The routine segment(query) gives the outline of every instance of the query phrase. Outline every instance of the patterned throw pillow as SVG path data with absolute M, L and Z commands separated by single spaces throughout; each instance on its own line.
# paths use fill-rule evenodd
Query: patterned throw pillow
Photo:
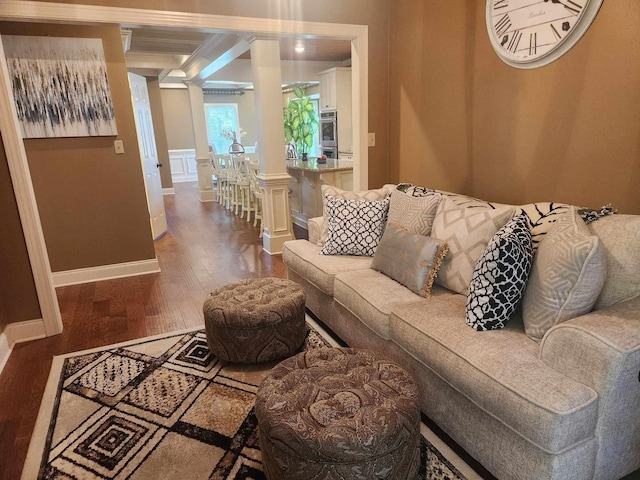
M 386 228 L 374 256 L 371 267 L 411 289 L 415 293 L 427 298 L 431 298 L 431 287 L 443 260 L 449 250 L 446 243 L 434 238 L 408 232 L 389 223 Z
M 519 206 L 519 213 L 524 213 L 528 216 L 529 227 L 531 231 L 533 248 L 534 253 L 537 251 L 538 247 L 545 236 L 554 225 L 556 221 L 569 211 L 571 205 L 555 202 L 535 202 L 537 203 L 527 204 Z
M 540 245 L 535 258 L 530 277 L 523 299 L 523 319 L 526 334 L 535 339 L 541 339 L 550 328 L 557 324 L 589 312 L 594 305 L 604 285 L 607 271 L 607 260 L 606 253 L 598 237 L 592 234 L 574 207 L 570 207 L 569 211 L 557 220 L 553 228 L 549 231 Z
M 514 213 L 514 208 L 510 207 L 496 208 L 465 208 L 455 203 L 446 195 L 439 203 L 431 235 L 444 241 L 449 245 L 450 251 L 445 259 L 436 279 L 436 283 L 450 290 L 467 295 L 473 271 L 478 260 L 494 234 L 511 219 Z
M 389 204 L 389 199 L 369 201 L 363 200 L 351 200 L 327 196 L 328 232 L 327 239 L 320 252 L 325 255 L 340 255 L 373 256 L 380 241 L 386 221 Z
M 383 200 L 389 196 L 390 190 L 384 187 L 379 189 L 356 192 L 343 190 L 331 185 L 323 184 L 321 188 L 323 203 L 323 211 L 324 221 L 321 229 L 319 246 L 322 246 L 326 240 L 328 235 L 328 221 L 327 200 L 327 196 L 332 196 L 338 198 L 343 198 L 351 200 Z
M 476 330 L 481 331 L 503 328 L 515 310 L 525 289 L 531 268 L 533 253 L 531 235 L 526 214 L 522 213 L 512 219 L 494 235 L 476 264 L 470 284 L 465 317 L 466 323 Z
M 414 197 L 400 191 L 395 190 L 391 193 L 388 219 L 388 223 L 398 226 L 412 233 L 426 236 L 430 235 L 437 207 L 440 201 L 441 195 L 421 197 Z

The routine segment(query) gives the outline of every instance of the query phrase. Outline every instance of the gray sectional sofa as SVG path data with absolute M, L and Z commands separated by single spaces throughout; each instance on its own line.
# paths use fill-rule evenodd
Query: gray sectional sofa
M 307 308 L 350 346 L 379 350 L 405 366 L 420 385 L 420 409 L 496 477 L 502 480 L 515 479 L 618 479 L 640 468 L 640 216 L 615 214 L 598 219 L 587 226 L 606 250 L 607 273 L 605 284 L 593 310 L 553 326 L 540 341 L 525 334 L 522 317 L 516 313 L 502 330 L 476 331 L 465 323 L 466 296 L 434 284 L 430 298 L 424 298 L 371 267 L 371 257 L 320 254 L 325 218 L 321 217 L 309 221 L 309 240 L 286 241 L 282 257 L 288 269 L 288 277 L 305 287 Z M 513 211 L 527 211 L 536 243 L 544 242 L 544 232 L 568 206 L 559 204 L 541 203 L 515 207 Z M 446 192 L 437 192 L 468 208 L 496 208 L 496 204 Z

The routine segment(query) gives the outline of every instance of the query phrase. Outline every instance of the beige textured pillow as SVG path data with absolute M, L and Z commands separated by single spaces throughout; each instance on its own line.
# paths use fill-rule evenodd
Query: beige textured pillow
M 593 307 L 606 279 L 607 265 L 606 253 L 598 237 L 592 234 L 582 219 L 576 212 L 575 207 L 570 207 L 569 211 L 560 217 L 541 243 L 536 254 L 527 287 L 523 299 L 523 319 L 526 334 L 535 339 L 541 339 L 550 328 L 557 324 L 589 312 Z
M 629 299 L 634 298 L 640 295 L 640 215 L 611 215 L 599 219 L 589 224 L 587 228 L 598 237 L 603 246 L 607 256 L 607 273 L 604 287 L 594 306 L 595 311 Z
M 319 246 L 323 246 L 327 239 L 328 233 L 328 223 L 327 200 L 327 196 L 331 196 L 337 198 L 341 198 L 349 200 L 361 200 L 374 201 L 383 200 L 389 195 L 389 191 L 384 187 L 379 189 L 356 192 L 343 190 L 333 186 L 324 184 L 321 187 L 322 198 L 323 202 L 323 213 L 324 221 L 321 229 L 320 236 Z
M 420 197 L 414 197 L 395 189 L 391 194 L 389 211 L 388 216 L 388 224 L 400 227 L 408 232 L 426 236 L 430 235 L 437 208 L 441 198 L 439 194 Z
M 473 271 L 478 260 L 483 253 L 488 243 L 496 232 L 506 224 L 513 216 L 515 211 L 514 207 L 505 207 L 493 209 L 481 208 L 467 208 L 456 204 L 447 197 L 443 197 L 438 206 L 432 229 L 431 236 L 440 239 L 448 244 L 450 250 L 444 261 L 436 279 L 437 284 L 461 294 L 467 295 Z

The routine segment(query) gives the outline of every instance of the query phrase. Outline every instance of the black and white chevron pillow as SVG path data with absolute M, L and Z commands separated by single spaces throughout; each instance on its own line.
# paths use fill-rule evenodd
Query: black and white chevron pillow
M 528 224 L 528 217 L 524 212 L 513 218 L 493 236 L 482 255 L 476 264 L 470 284 L 466 307 L 465 319 L 466 323 L 476 330 L 481 331 L 503 328 L 515 310 L 524 292 L 532 265 L 533 254 L 531 233 Z
M 386 221 L 390 201 L 388 197 L 383 200 L 350 200 L 326 195 L 328 237 L 321 251 L 325 255 L 340 255 L 373 256 L 381 239 Z

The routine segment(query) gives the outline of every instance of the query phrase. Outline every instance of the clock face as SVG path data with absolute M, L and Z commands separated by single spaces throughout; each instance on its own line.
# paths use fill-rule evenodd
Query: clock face
M 487 0 L 486 20 L 490 38 L 493 48 L 506 63 L 522 68 L 530 68 L 551 62 L 570 49 L 586 31 L 596 15 L 603 0 Z

